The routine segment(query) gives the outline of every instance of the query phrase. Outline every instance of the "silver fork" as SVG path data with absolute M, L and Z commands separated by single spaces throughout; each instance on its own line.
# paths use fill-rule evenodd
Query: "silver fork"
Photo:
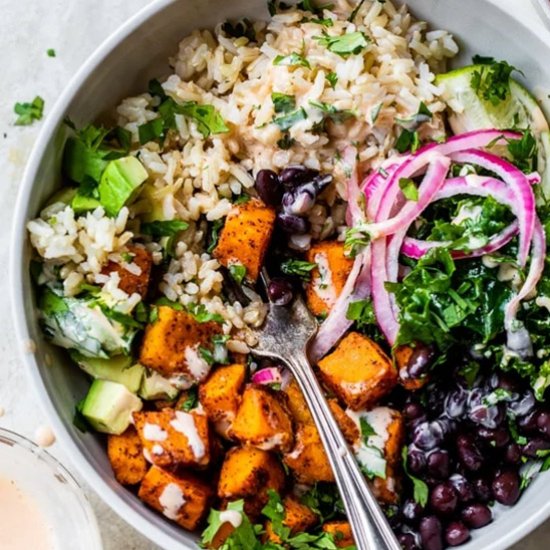
M 263 327 L 257 331 L 258 345 L 251 350 L 254 355 L 277 360 L 287 365 L 293 374 L 304 395 L 315 422 L 331 465 L 348 518 L 350 522 L 357 550 L 400 550 L 401 548 L 373 494 L 331 412 L 319 383 L 307 357 L 307 346 L 317 331 L 318 325 L 300 297 L 296 297 L 291 304 L 284 306 L 270 304 L 270 309 Z M 264 273 L 262 278 L 264 285 L 268 280 Z

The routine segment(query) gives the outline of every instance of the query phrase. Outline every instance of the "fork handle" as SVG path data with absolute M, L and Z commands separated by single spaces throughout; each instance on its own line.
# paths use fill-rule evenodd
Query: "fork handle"
M 372 493 L 329 407 L 319 383 L 304 352 L 285 359 L 289 364 L 310 408 L 334 474 L 344 506 L 350 522 L 357 550 L 401 550 L 401 546 L 398 542 L 385 516 Z

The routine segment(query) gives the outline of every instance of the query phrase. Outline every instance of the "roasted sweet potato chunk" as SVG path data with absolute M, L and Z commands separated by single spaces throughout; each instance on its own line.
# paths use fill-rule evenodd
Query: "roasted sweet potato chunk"
M 241 395 L 244 384 L 246 373 L 246 366 L 243 364 L 235 364 L 218 367 L 199 387 L 199 400 L 211 422 L 223 421 L 225 420 L 230 422 L 234 420 L 241 400 Z
M 159 511 L 168 518 L 174 521 L 187 530 L 195 530 L 207 514 L 213 494 L 212 490 L 207 484 L 188 473 L 175 475 L 165 471 L 153 465 L 142 481 L 138 494 L 139 498 L 153 508 Z
M 112 467 L 115 477 L 120 484 L 127 485 L 134 485 L 140 483 L 147 471 L 148 466 L 143 453 L 143 447 L 138 434 L 134 427 L 130 426 L 122 435 L 109 435 L 107 447 L 108 457 Z
M 229 267 L 233 264 L 240 264 L 246 268 L 246 279 L 253 283 L 257 280 L 273 231 L 275 219 L 275 211 L 255 198 L 234 208 L 227 217 L 218 242 L 213 254 L 223 266 Z
M 330 521 L 332 522 L 327 522 L 322 526 L 323 531 L 329 533 L 333 535 L 336 546 L 340 548 L 345 548 L 354 545 L 353 535 L 352 533 L 350 524 L 346 521 Z
M 284 391 L 287 396 L 287 404 L 295 422 L 300 423 L 313 423 L 313 419 L 303 393 L 295 379 L 292 379 L 289 384 L 285 387 Z
M 318 521 L 318 516 L 307 506 L 299 502 L 297 498 L 291 495 L 287 495 L 283 500 L 284 514 L 283 525 L 290 529 L 291 535 L 307 531 L 313 527 Z M 280 537 L 273 532 L 271 521 L 268 521 L 265 527 L 267 539 L 276 543 L 281 543 Z
M 351 332 L 344 338 L 333 352 L 321 360 L 318 364 L 323 382 L 348 406 L 354 410 L 372 407 L 397 384 L 397 373 L 391 361 L 378 345 L 365 336 L 355 332 Z
M 218 487 L 218 496 L 225 500 L 235 500 L 243 498 L 245 502 L 245 511 L 253 517 L 257 516 L 268 501 L 268 490 L 272 489 L 277 492 L 281 492 L 285 483 L 285 476 L 283 468 L 277 458 L 269 452 L 252 447 L 234 447 L 227 453 L 222 466 Z
M 313 245 L 306 254 L 306 261 L 317 264 L 317 268 L 312 270 L 310 282 L 306 285 L 306 298 L 308 306 L 313 315 L 319 316 L 326 315 L 331 309 L 343 289 L 353 265 L 353 261 L 344 255 L 344 243 L 336 241 L 325 241 Z
M 360 433 L 359 429 L 353 420 L 348 416 L 335 399 L 330 399 L 328 403 L 332 413 L 340 428 L 348 444 L 353 445 L 360 437 Z
M 169 377 L 181 376 L 183 382 L 200 381 L 206 377 L 210 368 L 208 364 L 200 354 L 199 346 L 210 346 L 212 336 L 221 332 L 221 326 L 215 322 L 200 323 L 190 314 L 184 311 L 179 311 L 167 306 L 157 306 L 157 319 L 146 327 L 140 354 L 140 363 L 159 372 L 164 376 Z
M 284 462 L 291 469 L 294 476 L 299 482 L 307 484 L 313 484 L 320 481 L 334 482 L 334 476 L 317 429 L 313 424 L 300 424 L 296 431 L 294 448 L 288 453 L 284 455 Z
M 147 458 L 155 465 L 165 468 L 188 467 L 203 468 L 209 466 L 211 455 L 208 421 L 206 415 L 193 411 L 189 413 L 172 409 L 165 409 L 161 411 L 138 412 L 134 414 L 134 421 Z
M 293 431 L 291 417 L 283 398 L 284 394 L 272 391 L 265 387 L 250 384 L 246 387 L 235 419 L 230 430 L 231 435 L 243 443 L 265 450 L 278 450 L 284 452 L 289 450 L 293 443 Z
M 102 269 L 102 274 L 108 275 L 114 272 L 118 273 L 120 280 L 118 287 L 125 292 L 130 295 L 138 292 L 144 299 L 148 290 L 152 265 L 152 257 L 151 253 L 141 246 L 128 246 L 128 257 L 124 259 L 125 263 L 131 264 L 135 264 L 141 273 L 133 273 L 126 268 L 123 263 L 117 263 L 113 261 L 109 261 Z

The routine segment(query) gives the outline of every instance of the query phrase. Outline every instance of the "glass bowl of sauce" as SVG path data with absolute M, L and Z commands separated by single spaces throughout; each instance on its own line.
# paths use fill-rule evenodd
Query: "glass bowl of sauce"
M 4 429 L 0 429 L 0 548 L 6 550 L 102 550 L 102 544 L 98 526 L 90 504 L 85 495 L 82 488 L 66 468 L 42 448 L 18 434 Z

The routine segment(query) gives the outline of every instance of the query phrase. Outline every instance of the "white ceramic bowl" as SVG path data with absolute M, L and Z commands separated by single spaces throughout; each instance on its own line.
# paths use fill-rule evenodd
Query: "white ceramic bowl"
M 124 97 L 143 90 L 150 78 L 168 75 L 167 59 L 176 49 L 179 40 L 195 28 L 212 26 L 229 17 L 266 18 L 266 0 L 158 0 L 137 14 L 103 44 L 80 70 L 48 116 L 27 167 L 19 197 L 15 219 L 11 265 L 14 317 L 21 350 L 27 349 L 29 340 L 36 344 L 36 353 L 25 355 L 25 364 L 62 443 L 82 476 L 119 515 L 153 541 L 167 549 L 194 548 L 195 538 L 149 509 L 114 480 L 101 440 L 91 434 L 82 434 L 72 424 L 74 405 L 85 393 L 88 383 L 68 361 L 66 354 L 44 341 L 36 320 L 34 295 L 29 271 L 30 249 L 25 230 L 26 222 L 37 215 L 43 202 L 60 184 L 60 160 L 67 129 L 61 123 L 67 115 L 78 125 L 93 121 L 102 113 L 111 109 Z M 550 82 L 548 37 L 538 36 L 498 7 L 498 0 L 415 0 L 410 5 L 415 15 L 430 22 L 432 26 L 448 29 L 456 34 L 463 50 L 457 64 L 469 62 L 473 54 L 491 55 L 521 67 L 530 88 L 545 99 Z M 463 550 L 494 550 L 507 547 L 526 535 L 550 515 L 550 477 L 543 473 L 524 495 L 516 507 L 496 511 L 496 522 L 474 533 L 472 540 Z

